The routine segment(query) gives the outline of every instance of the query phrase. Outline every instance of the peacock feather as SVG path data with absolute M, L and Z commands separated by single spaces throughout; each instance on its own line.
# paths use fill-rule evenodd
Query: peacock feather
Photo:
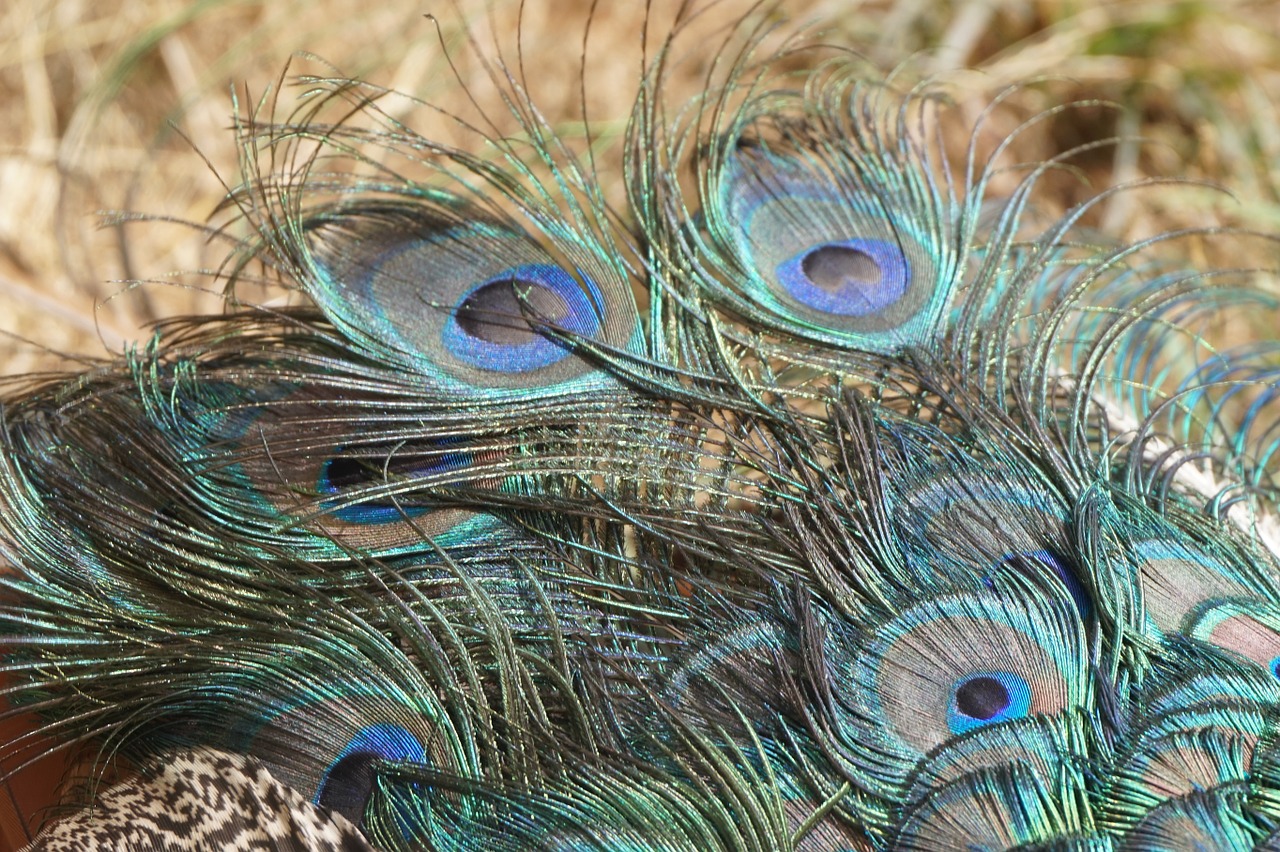
M 1183 234 L 1112 243 L 1084 224 L 1111 189 L 1054 218 L 1036 209 L 1041 185 L 1091 144 L 1047 162 L 1017 163 L 1018 137 L 1084 104 L 1049 107 L 987 146 L 984 112 L 957 138 L 943 81 L 884 72 L 844 52 L 797 42 L 775 55 L 768 14 L 723 27 L 701 96 L 674 103 L 665 94 L 691 14 L 648 54 L 613 172 L 597 139 L 565 136 L 535 106 L 517 64 L 487 64 L 506 113 L 462 125 L 473 145 L 438 141 L 397 118 L 390 91 L 339 76 L 309 76 L 296 114 L 264 97 L 237 120 L 242 172 L 227 191 L 219 234 L 241 233 L 215 277 L 227 288 L 225 313 L 172 319 L 119 358 L 11 382 L 0 409 L 0 624 L 9 699 L 41 723 L 7 745 L 14 764 L 69 752 L 83 781 L 31 848 L 585 850 L 1271 849 L 1280 845 L 1280 554 L 1276 344 L 1211 348 L 1204 329 L 1223 315 L 1276 310 L 1249 270 L 1199 270 L 1185 259 Z

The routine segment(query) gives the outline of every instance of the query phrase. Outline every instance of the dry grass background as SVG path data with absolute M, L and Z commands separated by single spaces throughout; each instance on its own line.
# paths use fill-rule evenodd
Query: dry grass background
M 188 288 L 151 284 L 131 291 L 126 282 L 216 265 L 223 252 L 192 229 L 158 222 L 103 228 L 110 211 L 131 211 L 200 222 L 208 217 L 236 172 L 237 148 L 231 126 L 233 86 L 254 97 L 273 86 L 292 56 L 291 72 L 324 67 L 299 51 L 321 56 L 343 72 L 435 101 L 457 98 L 460 88 L 445 56 L 452 58 L 462 79 L 474 84 L 481 72 L 460 41 L 464 19 L 483 43 L 493 33 L 509 50 L 521 6 L 504 0 L 321 0 L 303 3 L 280 0 L 9 0 L 0 11 L 0 333 L 0 374 L 55 364 L 52 351 L 100 355 L 144 336 L 147 322 L 176 312 L 217 309 L 217 298 Z M 1056 180 L 1040 201 L 1050 212 L 1116 180 L 1177 176 L 1222 185 L 1232 196 L 1189 186 L 1118 197 L 1095 217 L 1097 225 L 1118 238 L 1140 237 L 1171 228 L 1225 221 L 1280 232 L 1280 6 L 1273 2 L 1158 0 L 1099 4 L 1085 0 L 791 0 L 768 15 L 818 25 L 824 41 L 852 47 L 886 69 L 909 57 L 922 73 L 969 67 L 980 73 L 953 76 L 957 89 L 973 97 L 961 106 L 972 116 L 988 96 L 1011 83 L 1049 74 L 1060 77 L 1037 106 L 1073 98 L 1113 100 L 1125 110 L 1085 109 L 1049 123 L 1020 142 L 1021 158 L 1047 157 L 1075 144 L 1120 133 L 1148 140 L 1095 153 L 1077 162 L 1089 182 Z M 524 59 L 536 102 L 552 119 L 577 120 L 578 71 L 587 0 L 525 0 L 521 28 Z M 588 55 L 588 102 L 599 127 L 619 129 L 634 95 L 643 3 L 606 3 L 596 12 Z M 699 56 L 691 37 L 678 80 L 694 92 L 711 56 Z M 731 1 L 705 5 L 704 22 L 727 24 L 747 7 Z M 430 114 L 406 117 L 424 136 L 449 131 L 448 122 Z M 651 18 L 655 33 L 672 19 L 674 2 L 654 0 Z M 298 91 L 286 86 L 281 98 L 288 103 Z

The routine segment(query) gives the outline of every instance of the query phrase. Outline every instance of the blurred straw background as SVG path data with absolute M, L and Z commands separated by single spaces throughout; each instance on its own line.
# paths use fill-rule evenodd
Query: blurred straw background
M 274 86 L 292 56 L 290 71 L 323 69 L 305 50 L 343 72 L 433 101 L 459 89 L 445 55 L 458 60 L 463 20 L 484 40 L 492 30 L 520 28 L 524 60 L 535 99 L 550 118 L 575 119 L 585 0 L 528 0 L 524 6 L 502 0 L 430 0 L 282 2 L 275 0 L 128 0 L 9 0 L 0 11 L 0 333 L 0 374 L 55 365 L 54 352 L 102 355 L 146 336 L 146 323 L 177 312 L 217 309 L 217 297 L 198 289 L 152 284 L 130 290 L 127 282 L 217 265 L 223 251 L 190 227 L 154 222 L 102 227 L 115 210 L 203 223 L 236 175 L 237 148 L 231 125 L 233 87 L 251 100 Z M 1050 122 L 1021 142 L 1020 158 L 1048 157 L 1070 146 L 1118 133 L 1146 140 L 1092 153 L 1076 162 L 1089 182 L 1057 181 L 1041 203 L 1053 212 L 1112 182 L 1149 177 L 1179 177 L 1222 185 L 1231 195 L 1190 186 L 1122 196 L 1100 212 L 1096 225 L 1118 238 L 1141 237 L 1172 228 L 1227 222 L 1280 231 L 1280 6 L 1271 2 L 1157 0 L 1100 4 L 1083 0 L 792 0 L 769 15 L 819 27 L 823 41 L 852 47 L 886 69 L 910 57 L 924 74 L 968 67 L 981 72 L 954 77 L 974 98 L 970 113 L 1007 84 L 1054 74 L 1053 98 L 1114 100 L 1125 110 L 1082 110 Z M 591 116 L 620 128 L 634 93 L 643 5 L 610 3 L 596 11 L 588 53 Z M 704 3 L 706 20 L 732 21 L 746 3 Z M 694 55 L 680 67 L 694 92 L 710 58 Z M 652 32 L 673 18 L 675 2 L 654 0 Z M 480 69 L 455 61 L 463 80 Z M 287 84 L 282 99 L 297 97 Z

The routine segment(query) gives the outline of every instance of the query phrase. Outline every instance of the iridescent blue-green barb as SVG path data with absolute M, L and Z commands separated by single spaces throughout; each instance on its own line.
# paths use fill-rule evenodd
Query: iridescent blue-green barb
M 285 309 L 232 304 L 226 315 L 165 322 L 149 346 L 80 374 L 32 378 L 4 399 L 0 484 L 0 626 L 12 699 L 45 725 L 9 752 L 33 757 L 52 742 L 136 775 L 87 788 L 98 804 L 48 828 L 34 849 L 842 850 L 1280 848 L 1280 532 L 1277 528 L 1277 343 L 1213 351 L 1198 332 L 1226 312 L 1277 308 L 1244 274 L 1178 267 L 1177 236 L 1110 246 L 1078 226 L 1096 199 L 1045 225 L 1026 217 L 1042 175 L 1067 161 L 1019 165 L 975 142 L 948 157 L 940 100 L 929 86 L 903 89 L 847 57 L 819 62 L 800 86 L 750 52 L 760 33 L 745 25 L 704 98 L 675 108 L 661 99 L 669 56 L 657 50 L 625 134 L 626 209 L 606 205 L 592 155 L 557 137 L 510 75 L 494 71 L 523 134 L 488 138 L 484 154 L 434 144 L 378 110 L 378 90 L 345 80 L 309 79 L 312 106 L 278 124 L 243 121 L 244 177 L 227 202 L 254 230 L 225 269 L 233 288 L 259 268 L 306 298 Z M 988 189 L 997 174 L 1022 169 L 1019 183 L 1000 197 Z M 346 124 L 319 120 L 335 104 L 350 109 Z

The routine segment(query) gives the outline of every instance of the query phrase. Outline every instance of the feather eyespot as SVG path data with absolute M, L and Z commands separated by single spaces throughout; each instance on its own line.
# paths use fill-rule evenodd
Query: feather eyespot
M 1088 621 L 1093 612 L 1093 605 L 1088 592 L 1071 566 L 1069 560 L 1048 549 L 1036 550 L 1010 554 L 1002 560 L 1000 568 L 1010 567 L 1025 573 L 1038 573 L 1047 569 L 1050 574 L 1063 584 L 1075 605 L 1083 620 Z M 988 577 L 985 584 L 993 588 L 994 583 Z
M 1199 621 L 1196 614 L 1214 602 L 1250 596 L 1251 589 L 1239 580 L 1231 567 L 1188 543 L 1166 539 L 1152 539 L 1138 542 L 1134 547 L 1134 556 L 1137 562 L 1145 609 L 1152 626 L 1162 633 L 1183 633 L 1191 629 L 1189 622 Z
M 628 274 L 582 234 L 539 235 L 524 233 L 513 225 L 486 220 L 478 213 L 469 220 L 459 211 L 442 212 L 405 205 L 403 209 L 346 211 L 320 216 L 308 226 L 314 275 L 307 289 L 330 322 L 349 340 L 378 359 L 394 362 L 433 388 L 475 394 L 526 395 L 571 384 L 608 382 L 596 366 L 575 355 L 577 340 L 635 352 L 643 350 L 642 333 Z
M 804 250 L 778 265 L 776 275 L 780 284 L 796 300 L 816 310 L 839 316 L 863 317 L 882 311 L 904 296 L 910 276 L 910 264 L 898 246 L 887 240 L 852 239 L 843 241 L 822 243 Z
M 882 624 L 865 646 L 847 648 L 845 658 L 852 658 L 858 690 L 851 697 L 852 718 L 868 719 L 883 740 L 894 743 L 907 766 L 962 733 L 1033 716 L 1051 716 L 1086 705 L 1087 659 L 1083 628 L 1065 592 L 1052 597 L 1030 586 L 1018 596 L 998 591 L 959 594 L 926 601 Z M 840 650 L 833 642 L 827 654 L 834 659 Z M 850 740 L 871 734 L 850 731 Z
M 339 455 L 325 461 L 321 468 L 317 489 L 320 494 L 334 496 L 350 493 L 354 489 L 383 482 L 386 474 L 394 473 L 370 461 L 350 456 Z M 420 516 L 426 511 L 426 507 L 407 505 L 391 497 L 385 497 L 351 504 L 326 501 L 320 505 L 332 514 L 334 518 L 348 523 L 375 525 L 389 523 Z
M 273 546 L 287 546 L 310 559 L 349 558 L 353 548 L 385 555 L 423 549 L 423 536 L 466 535 L 477 515 L 467 509 L 427 507 L 422 498 L 433 486 L 464 481 L 472 487 L 501 487 L 498 478 L 471 477 L 471 469 L 499 458 L 502 451 L 470 449 L 453 437 L 427 438 L 415 433 L 404 437 L 405 423 L 380 399 L 285 389 L 227 407 L 207 430 L 199 466 L 207 493 L 221 496 L 224 511 L 241 517 L 247 530 L 255 531 Z M 405 487 L 392 493 L 388 486 L 405 480 Z M 376 441 L 379 434 L 393 435 L 384 442 Z
M 421 744 L 409 731 L 399 725 L 389 724 L 373 724 L 359 730 L 325 772 L 321 780 L 314 800 L 316 804 L 336 810 L 357 824 L 362 824 L 364 811 L 376 780 L 376 767 L 379 762 L 409 761 L 421 763 L 425 758 L 425 752 Z
M 948 725 L 952 733 L 958 734 L 987 725 L 1027 717 L 1031 703 L 1031 689 L 1026 679 L 1014 672 L 979 672 L 960 680 L 953 690 L 948 712 Z
M 954 258 L 933 229 L 916 218 L 917 211 L 901 194 L 902 188 L 884 185 L 869 171 L 812 151 L 780 153 L 746 147 L 735 150 L 716 177 L 705 221 L 731 282 L 707 281 L 709 292 L 756 322 L 808 340 L 866 351 L 890 352 L 930 336 L 952 296 Z
M 501 487 L 499 478 L 466 478 L 466 472 L 501 455 L 497 451 L 470 450 L 460 447 L 450 449 L 451 440 L 436 440 L 414 446 L 403 446 L 394 451 L 372 447 L 345 448 L 307 469 L 316 471 L 315 493 L 319 499 L 313 506 L 325 514 L 317 519 L 330 536 L 340 536 L 348 545 L 386 553 L 420 550 L 424 547 L 423 537 L 462 540 L 491 525 L 491 518 L 465 509 L 423 504 L 437 486 L 426 478 L 460 472 L 468 487 Z M 404 480 L 409 491 L 390 493 L 383 488 L 397 480 Z
M 469 290 L 461 299 L 443 333 L 445 345 L 454 356 L 480 369 L 515 373 L 526 372 L 549 366 L 572 354 L 569 349 L 540 333 L 536 324 L 541 323 L 586 338 L 592 338 L 598 333 L 600 325 L 591 302 L 577 280 L 560 267 L 547 264 L 527 264 L 503 271 Z
M 421 705 L 400 700 L 408 688 L 422 689 L 410 682 L 402 686 L 379 684 L 380 694 L 343 694 L 351 685 L 342 681 L 366 676 L 366 670 L 356 661 L 370 658 L 354 654 L 342 665 L 350 671 L 327 670 L 315 676 L 320 695 L 264 718 L 259 710 L 235 725 L 231 746 L 262 761 L 276 779 L 302 793 L 314 803 L 335 810 L 361 826 L 371 812 L 386 814 L 398 788 L 405 789 L 398 776 L 428 769 L 470 776 L 472 771 L 467 748 L 441 716 L 440 706 L 432 706 L 431 696 Z M 291 670 L 278 669 L 280 674 L 261 681 L 261 691 L 269 696 L 270 691 L 292 688 L 298 676 Z M 283 655 L 290 660 L 308 657 L 305 650 Z M 403 764 L 393 779 L 389 764 Z M 377 808 L 372 807 L 375 793 L 386 793 L 377 797 Z M 382 672 L 375 664 L 367 671 Z M 356 689 L 371 689 L 364 683 Z
M 1190 636 L 1252 661 L 1274 675 L 1280 678 L 1280 615 L 1265 604 L 1240 601 L 1227 601 L 1205 609 L 1198 616 L 1189 629 Z

